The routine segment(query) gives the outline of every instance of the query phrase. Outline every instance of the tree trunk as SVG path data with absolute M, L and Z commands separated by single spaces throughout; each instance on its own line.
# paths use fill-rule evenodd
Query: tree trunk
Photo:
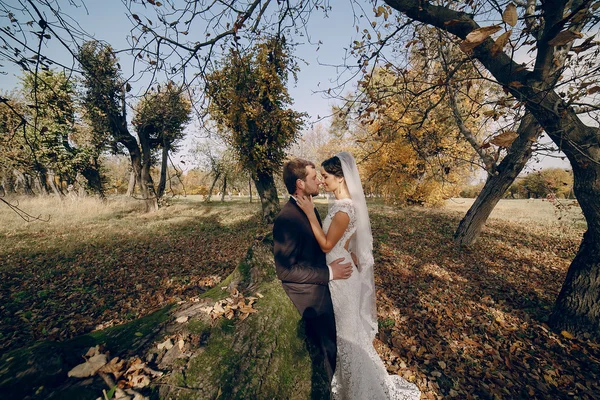
M 130 155 L 132 165 L 132 169 L 146 207 L 146 212 L 154 211 L 158 210 L 158 200 L 156 196 L 154 185 L 149 171 L 150 165 L 150 150 L 149 141 L 145 134 L 138 134 L 142 151 L 135 138 L 128 132 L 125 109 L 124 93 L 123 91 L 122 110 L 122 114 L 109 116 L 112 125 L 113 125 L 115 140 L 119 143 L 126 147 Z
M 249 202 L 252 203 L 252 181 L 250 177 L 248 182 L 249 184 Z
M 261 203 L 263 215 L 263 220 L 265 224 L 272 224 L 280 209 L 279 200 L 274 180 L 272 174 L 262 173 L 258 173 L 254 181 Z
M 540 131 L 540 126 L 531 114 L 527 113 L 522 120 L 518 130 L 519 136 L 512 144 L 508 152 L 493 174 L 489 176 L 482 190 L 469 210 L 461 221 L 454 235 L 455 242 L 461 246 L 474 244 L 489 216 L 498 202 L 520 173 L 531 156 L 531 146 L 536 141 Z
M 32 178 L 28 175 L 17 170 L 14 170 L 15 175 L 17 176 L 16 180 L 18 185 L 20 181 L 23 186 L 24 193 L 29 196 L 34 196 L 35 194 L 32 188 Z
M 150 141 L 148 135 L 139 130 L 138 135 L 141 147 L 141 162 L 140 187 L 142 191 L 146 206 L 146 211 L 158 211 L 158 197 L 157 197 L 153 181 L 150 171 L 151 165 L 151 154 Z
M 213 182 L 212 182 L 210 190 L 208 192 L 207 199 L 206 197 L 206 202 L 210 202 L 211 201 L 211 197 L 215 186 L 221 174 L 219 173 L 221 172 L 217 172 L 215 175 Z
M 570 267 L 550 319 L 550 323 L 554 328 L 570 330 L 576 333 L 584 333 L 596 339 L 600 338 L 600 264 L 598 247 L 600 242 L 600 129 L 585 125 L 576 112 L 557 92 L 554 86 L 562 67 L 561 56 L 547 50 L 553 48 L 546 39 L 551 38 L 555 25 L 559 26 L 567 2 L 557 3 L 546 3 L 544 7 L 561 7 L 560 12 L 548 16 L 553 20 L 545 20 L 544 35 L 537 46 L 538 52 L 546 57 L 536 59 L 536 65 L 533 71 L 523 68 L 512 58 L 502 52 L 492 53 L 493 41 L 490 37 L 473 49 L 473 55 L 507 91 L 523 102 L 527 110 L 532 113 L 551 139 L 568 157 L 574 172 L 574 192 L 584 214 L 588 227 L 577 254 Z M 418 21 L 444 29 L 462 39 L 480 26 L 471 15 L 417 0 L 383 0 L 391 7 Z M 579 23 L 587 22 L 584 17 Z
M 49 170 L 48 170 L 46 175 L 47 181 L 48 186 L 49 186 L 54 194 L 60 199 L 62 199 L 64 195 L 56 183 L 56 177 L 53 171 Z
M 166 181 L 168 165 L 168 150 L 167 146 L 163 146 L 162 151 L 162 157 L 161 164 L 160 177 L 157 195 L 160 199 L 164 194 L 166 186 Z
M 600 207 L 598 199 L 600 199 L 600 164 L 589 163 L 584 167 L 577 165 L 573 165 L 575 180 L 574 191 L 579 202 L 586 219 L 588 228 L 584 235 L 581 245 L 569 269 L 549 320 L 550 325 L 559 330 L 564 330 L 577 335 L 584 335 L 595 340 L 600 340 Z
M 225 173 L 223 181 L 223 186 L 221 196 L 221 202 L 224 202 L 225 200 L 225 195 L 227 188 L 227 176 Z
M 35 168 L 38 173 L 37 180 L 37 182 L 39 186 L 39 190 L 42 194 L 49 195 L 50 193 L 50 189 L 48 185 L 48 178 L 46 170 L 44 167 L 38 164 Z
M 102 200 L 106 199 L 103 184 L 102 177 L 100 173 L 100 166 L 97 158 L 91 158 L 91 163 L 84 168 L 80 173 L 87 179 L 87 187 L 93 192 L 99 196 Z
M 2 184 L 7 195 L 15 194 L 16 192 L 16 181 L 15 176 L 12 170 L 8 169 L 6 171 L 5 169 L 5 174 L 3 175 Z
M 127 193 L 126 195 L 130 197 L 132 197 L 134 194 L 135 186 L 137 181 L 135 171 L 134 173 L 133 168 L 131 172 L 130 171 L 130 176 Z

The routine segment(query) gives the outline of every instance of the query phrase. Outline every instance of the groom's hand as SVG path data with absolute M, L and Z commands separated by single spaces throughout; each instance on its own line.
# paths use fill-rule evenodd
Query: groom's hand
M 330 265 L 332 270 L 333 280 L 343 279 L 347 279 L 351 276 L 352 272 L 352 263 L 343 263 L 344 258 L 340 258 L 333 261 Z

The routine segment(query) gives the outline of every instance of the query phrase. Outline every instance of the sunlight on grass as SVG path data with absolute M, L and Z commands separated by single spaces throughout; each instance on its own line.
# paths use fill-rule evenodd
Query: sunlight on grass
M 490 216 L 490 219 L 501 220 L 509 222 L 514 222 L 526 224 L 531 223 L 552 227 L 556 227 L 573 226 L 579 228 L 585 227 L 586 225 L 580 208 L 575 200 L 570 200 L 560 199 L 554 204 L 546 200 L 538 199 L 502 199 L 496 206 Z M 446 201 L 444 208 L 446 210 L 459 212 L 465 214 L 471 206 L 475 199 L 461 198 L 456 198 Z

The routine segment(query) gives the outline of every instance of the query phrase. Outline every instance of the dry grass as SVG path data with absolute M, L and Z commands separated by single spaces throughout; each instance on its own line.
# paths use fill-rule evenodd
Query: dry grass
M 539 224 L 549 227 L 572 227 L 581 228 L 585 227 L 585 221 L 576 200 L 567 200 L 561 199 L 553 202 L 543 199 L 521 199 L 509 200 L 505 199 L 500 201 L 494 209 L 490 217 L 491 220 L 498 220 L 523 224 Z M 474 199 L 460 198 L 447 200 L 444 209 L 448 211 L 454 211 L 465 214 L 474 202 Z

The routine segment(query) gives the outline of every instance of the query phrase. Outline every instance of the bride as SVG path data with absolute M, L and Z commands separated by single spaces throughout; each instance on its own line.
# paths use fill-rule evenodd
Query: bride
M 342 152 L 323 162 L 321 172 L 324 190 L 333 193 L 335 200 L 330 201 L 329 212 L 323 223 L 322 230 L 315 213 L 312 198 L 300 197 L 297 202 L 308 218 L 315 236 L 321 248 L 326 254 L 327 263 L 344 256 L 348 262 L 352 260 L 350 252 L 357 256 L 357 263 L 353 263 L 353 273 L 349 279 L 341 280 L 330 280 L 329 285 L 334 311 L 337 333 L 337 364 L 331 387 L 332 399 L 390 399 L 411 400 L 420 398 L 420 391 L 415 385 L 396 375 L 388 375 L 383 363 L 372 344 L 378 329 L 376 311 L 373 271 L 373 242 L 369 218 L 364 193 L 354 158 L 348 152 Z

